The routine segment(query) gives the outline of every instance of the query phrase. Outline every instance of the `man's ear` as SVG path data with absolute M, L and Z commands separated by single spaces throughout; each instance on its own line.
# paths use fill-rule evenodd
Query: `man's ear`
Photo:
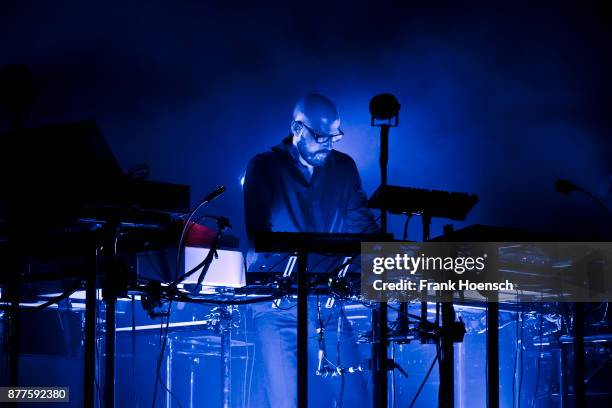
M 294 136 L 299 136 L 303 127 L 301 123 L 296 121 L 292 121 L 291 125 L 291 129 Z

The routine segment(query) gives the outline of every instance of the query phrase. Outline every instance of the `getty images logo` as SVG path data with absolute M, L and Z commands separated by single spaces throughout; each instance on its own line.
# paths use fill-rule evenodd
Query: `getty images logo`
M 379 275 L 386 271 L 399 270 L 408 271 L 412 276 L 419 271 L 452 271 L 460 275 L 468 271 L 482 271 L 485 267 L 485 262 L 487 255 L 486 253 L 479 257 L 445 257 L 420 255 L 415 257 L 404 254 L 397 254 L 393 257 L 375 257 L 373 260 L 373 273 Z

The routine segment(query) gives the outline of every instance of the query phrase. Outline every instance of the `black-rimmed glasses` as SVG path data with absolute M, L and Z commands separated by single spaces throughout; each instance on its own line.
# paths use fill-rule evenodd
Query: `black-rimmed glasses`
M 339 128 L 337 134 L 329 135 L 322 134 L 317 132 L 313 129 L 302 122 L 298 122 L 303 126 L 310 131 L 313 136 L 314 140 L 319 144 L 326 144 L 330 139 L 333 144 L 341 140 L 344 134 Z

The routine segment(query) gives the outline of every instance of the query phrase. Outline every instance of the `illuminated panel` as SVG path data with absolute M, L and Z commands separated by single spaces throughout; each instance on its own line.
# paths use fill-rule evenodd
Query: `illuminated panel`
M 218 258 L 214 258 L 202 283 L 205 286 L 217 286 L 238 288 L 246 285 L 245 268 L 245 264 L 243 254 L 239 251 L 217 249 Z M 209 251 L 209 248 L 190 247 L 185 247 L 185 272 L 189 271 L 205 259 Z M 182 282 L 183 284 L 196 283 L 202 269 L 201 267 L 198 271 Z

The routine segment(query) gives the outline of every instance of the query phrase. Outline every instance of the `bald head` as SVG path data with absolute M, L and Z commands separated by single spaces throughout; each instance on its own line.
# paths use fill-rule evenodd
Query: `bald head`
M 342 131 L 339 129 L 340 123 L 338 112 L 333 102 L 325 96 L 318 94 L 309 94 L 300 99 L 295 106 L 293 113 L 293 120 L 291 126 L 293 137 L 293 144 L 297 147 L 300 157 L 300 161 L 312 171 L 312 167 L 324 165 L 332 149 L 332 144 L 335 138 L 342 137 Z
M 293 121 L 300 122 L 313 129 L 318 133 L 326 135 L 331 134 L 337 134 L 340 124 L 340 120 L 338 112 L 334 103 L 328 98 L 319 94 L 309 94 L 300 99 L 295 106 L 293 113 Z

